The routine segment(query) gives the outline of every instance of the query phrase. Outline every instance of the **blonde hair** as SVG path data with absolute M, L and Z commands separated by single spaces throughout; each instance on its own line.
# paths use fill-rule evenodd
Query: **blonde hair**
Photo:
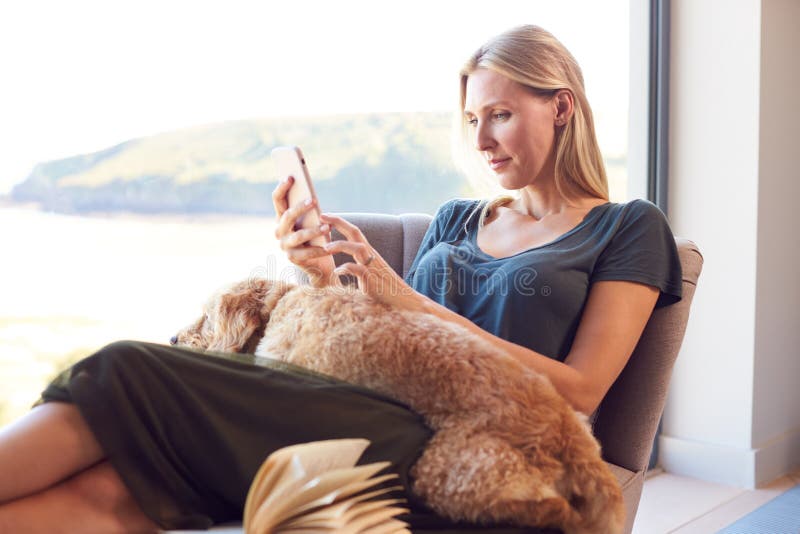
M 596 137 L 592 112 L 586 97 L 582 72 L 574 57 L 553 35 L 538 26 L 526 25 L 511 29 L 493 38 L 476 51 L 460 71 L 460 141 L 462 153 L 467 151 L 469 135 L 468 124 L 463 112 L 465 106 L 467 79 L 478 68 L 489 69 L 521 84 L 539 96 L 552 96 L 559 90 L 566 90 L 572 93 L 574 112 L 556 136 L 555 173 L 555 187 L 563 197 L 570 198 L 580 194 L 608 200 L 608 183 L 603 161 Z M 483 224 L 487 215 L 495 208 L 513 201 L 514 197 L 503 195 L 486 202 L 483 207 L 479 224 Z

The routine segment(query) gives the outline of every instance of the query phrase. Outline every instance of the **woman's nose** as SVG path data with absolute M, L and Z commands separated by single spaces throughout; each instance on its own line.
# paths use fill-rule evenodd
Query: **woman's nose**
M 481 124 L 477 126 L 476 125 L 474 142 L 475 148 L 479 151 L 484 151 L 489 149 L 493 147 L 495 143 L 493 138 L 489 129 Z

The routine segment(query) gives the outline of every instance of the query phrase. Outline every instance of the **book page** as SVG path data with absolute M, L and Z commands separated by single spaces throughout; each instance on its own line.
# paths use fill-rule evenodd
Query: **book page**
M 404 499 L 375 499 L 394 490 L 402 490 L 401 485 L 368 490 L 396 478 L 396 474 L 375 475 L 391 465 L 388 461 L 359 466 L 354 466 L 370 442 L 362 439 L 339 439 L 293 445 L 274 452 L 265 460 L 253 480 L 246 500 L 244 514 L 244 531 L 248 534 L 268 534 L 282 532 L 297 534 L 320 534 L 328 532 L 343 534 L 378 534 L 409 533 L 406 523 L 392 518 L 408 511 L 400 505 Z
M 405 502 L 401 499 L 386 499 L 373 501 L 359 502 L 348 500 L 328 506 L 321 507 L 306 514 L 299 515 L 285 522 L 280 526 L 293 527 L 301 526 L 308 527 L 312 526 L 332 528 L 336 527 L 341 528 L 358 517 L 375 509 L 391 507 L 396 510 L 395 516 L 406 510 L 393 505 Z
M 319 441 L 294 445 L 280 449 L 269 455 L 255 476 L 247 496 L 244 512 L 244 524 L 245 532 L 249 532 L 250 523 L 254 514 L 268 498 L 273 502 L 280 500 L 280 496 L 300 487 L 319 474 L 332 469 L 353 466 L 369 444 L 369 440 L 355 438 Z
M 286 485 L 287 489 L 292 489 L 277 496 L 268 495 L 262 504 L 255 513 L 259 522 L 263 521 L 275 525 L 284 521 L 288 518 L 307 509 L 332 503 L 339 494 L 349 495 L 395 477 L 397 475 L 388 475 L 375 479 L 368 478 L 389 466 L 388 462 L 338 469 L 322 474 L 306 482 L 302 486 L 298 484 Z M 354 484 L 355 488 L 347 489 Z

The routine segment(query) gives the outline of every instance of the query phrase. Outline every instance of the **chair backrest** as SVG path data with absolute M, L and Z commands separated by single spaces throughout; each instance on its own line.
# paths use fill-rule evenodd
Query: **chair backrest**
M 683 274 L 683 295 L 681 301 L 675 304 L 654 310 L 628 363 L 605 397 L 597 411 L 593 429 L 602 446 L 604 458 L 610 462 L 635 472 L 642 471 L 647 467 L 655 435 L 664 407 L 673 367 L 681 346 L 695 289 L 702 267 L 703 259 L 697 246 L 689 240 L 676 238 Z
M 697 246 L 690 241 L 678 238 L 676 242 L 683 271 L 683 297 L 680 302 L 654 311 L 630 360 L 603 400 L 596 414 L 593 429 L 602 446 L 603 455 L 606 460 L 634 472 L 640 472 L 646 469 L 659 421 L 665 405 L 667 392 L 672 370 L 682 342 L 695 289 L 702 267 L 703 260 Z M 360 228 L 371 244 L 396 271 L 404 276 L 408 271 L 431 219 L 429 215 L 420 214 L 394 215 L 355 213 L 341 215 Z M 348 261 L 342 256 L 337 262 Z

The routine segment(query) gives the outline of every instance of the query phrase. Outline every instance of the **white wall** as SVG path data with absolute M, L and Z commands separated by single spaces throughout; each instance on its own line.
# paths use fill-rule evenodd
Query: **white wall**
M 797 181 L 800 146 L 798 104 L 796 96 L 798 40 L 791 30 L 800 26 L 797 0 L 672 0 L 670 111 L 670 218 L 674 232 L 697 242 L 705 259 L 683 348 L 675 369 L 660 442 L 660 461 L 667 471 L 749 488 L 774 478 L 800 463 L 799 394 L 795 391 L 798 380 L 798 284 L 795 276 L 800 270 L 797 237 L 793 236 L 789 204 L 800 199 Z
M 723 1 L 672 0 L 670 111 L 669 213 L 674 233 L 697 242 L 705 261 L 681 355 L 677 361 L 663 428 L 665 436 L 737 447 L 749 441 L 751 411 L 753 326 L 757 197 L 758 135 L 758 34 L 752 19 L 758 20 L 757 0 L 738 1 L 732 10 Z
M 800 321 L 800 237 L 797 233 L 800 197 L 800 98 L 800 3 L 796 0 L 763 0 L 761 11 L 761 73 L 759 161 L 759 191 L 758 212 L 754 389 L 753 448 L 760 452 L 756 456 L 756 468 L 763 473 L 762 480 L 779 475 L 782 468 L 780 458 L 793 455 L 796 461 L 800 450 Z

